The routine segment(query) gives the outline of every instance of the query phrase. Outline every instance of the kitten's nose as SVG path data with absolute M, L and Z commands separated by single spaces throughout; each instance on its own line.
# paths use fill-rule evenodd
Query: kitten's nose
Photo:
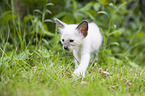
M 64 46 L 64 49 L 67 50 L 68 50 L 68 46 Z

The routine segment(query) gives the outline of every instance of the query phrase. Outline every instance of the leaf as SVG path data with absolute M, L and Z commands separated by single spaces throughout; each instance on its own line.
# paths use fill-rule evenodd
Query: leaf
M 79 10 L 82 11 L 86 11 L 90 9 L 91 9 L 91 8 L 93 4 L 94 3 L 87 3 L 84 7 Z
M 62 21 L 68 23 L 74 23 L 74 18 L 72 13 L 68 13 L 63 17 Z
M 45 19 L 44 22 L 54 22 L 50 19 Z
M 44 34 L 50 36 L 55 36 L 55 34 L 54 34 L 49 31 L 46 31 L 45 29 Z
M 94 10 L 97 11 L 100 9 L 101 5 L 99 3 L 95 3 L 93 6 Z
M 14 14 L 13 15 L 11 11 L 7 11 L 3 13 L 0 17 L 0 23 L 1 21 L 4 25 L 5 24 L 16 17 Z
M 113 42 L 108 45 L 110 46 L 111 45 L 115 45 L 119 46 L 119 43 L 117 42 Z
M 46 13 L 52 14 L 52 12 L 50 10 L 46 10 Z
M 33 25 L 38 27 L 38 32 L 36 33 L 43 35 L 51 36 L 55 36 L 56 35 L 48 31 L 47 26 L 47 25 L 43 23 L 39 20 L 37 18 L 33 18 L 35 19 L 31 22 L 35 24 Z
M 82 18 L 80 17 L 83 17 L 79 15 L 82 15 L 76 12 L 75 14 L 74 12 L 74 16 L 77 22 L 81 22 Z
M 42 25 L 41 21 L 39 24 L 43 34 L 45 35 L 52 36 L 56 36 L 54 34 L 48 31 L 47 26 L 47 25 L 43 23 Z
M 46 39 L 42 39 L 43 42 L 47 45 L 49 45 L 49 43 Z
M 89 19 L 90 17 L 95 23 L 96 19 L 92 14 L 87 11 L 83 11 L 87 16 L 88 14 Z
M 108 18 L 110 19 L 110 18 L 107 12 L 103 11 L 100 11 L 96 13 L 99 14 L 103 14 L 107 15 Z
M 37 9 L 33 11 L 41 14 L 43 13 L 39 10 Z
M 110 33 L 109 36 L 114 35 L 112 34 L 120 33 L 124 31 L 124 29 L 118 29 L 120 30 L 116 30 Z
M 55 4 L 51 3 L 48 3 L 45 5 L 49 6 L 53 6 Z
M 7 15 L 9 14 L 13 14 L 12 13 L 11 11 L 7 11 L 5 12 L 0 16 L 0 20 L 1 19 Z
M 34 19 L 33 18 L 33 16 L 32 15 L 28 15 L 26 16 L 25 16 L 23 20 L 25 24 L 27 21 Z
M 107 12 L 103 11 L 100 11 L 96 14 L 104 14 L 108 15 Z

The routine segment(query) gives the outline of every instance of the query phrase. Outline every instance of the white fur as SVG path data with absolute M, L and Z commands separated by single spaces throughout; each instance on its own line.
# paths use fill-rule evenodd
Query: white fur
M 77 76 L 82 75 L 84 78 L 85 76 L 85 72 L 89 64 L 89 63 L 91 56 L 92 52 L 93 54 L 97 54 L 100 46 L 101 46 L 102 42 L 102 36 L 97 25 L 94 23 L 89 23 L 88 26 L 88 35 L 85 37 L 75 28 L 79 25 L 77 24 L 66 24 L 60 21 L 58 22 L 64 25 L 64 27 L 59 27 L 59 30 L 61 34 L 61 41 L 63 45 L 64 46 L 68 46 L 69 51 L 73 51 L 73 54 L 76 59 L 75 62 L 75 70 L 73 74 L 73 76 Z M 73 43 L 69 42 L 70 39 L 73 39 L 74 41 Z M 66 40 L 63 43 L 62 39 Z M 77 63 L 79 62 L 80 64 Z

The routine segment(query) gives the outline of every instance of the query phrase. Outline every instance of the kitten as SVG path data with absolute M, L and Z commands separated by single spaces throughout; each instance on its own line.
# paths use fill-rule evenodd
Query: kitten
M 61 34 L 61 42 L 63 45 L 64 50 L 68 51 L 72 51 L 75 58 L 76 58 L 75 63 L 75 71 L 73 72 L 73 76 L 77 76 L 82 75 L 84 78 L 85 76 L 85 72 L 89 64 L 89 63 L 91 56 L 92 53 L 97 55 L 100 45 L 101 47 L 102 41 L 102 36 L 98 27 L 95 23 L 89 23 L 85 20 L 84 20 L 79 24 L 67 24 L 63 22 L 56 18 L 54 19 L 58 26 L 59 31 Z

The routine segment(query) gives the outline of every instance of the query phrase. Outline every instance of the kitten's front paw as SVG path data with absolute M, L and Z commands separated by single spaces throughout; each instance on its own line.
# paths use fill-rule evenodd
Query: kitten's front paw
M 85 71 L 81 70 L 75 70 L 73 74 L 72 75 L 73 77 L 77 77 L 82 76 L 84 79 L 85 75 Z

